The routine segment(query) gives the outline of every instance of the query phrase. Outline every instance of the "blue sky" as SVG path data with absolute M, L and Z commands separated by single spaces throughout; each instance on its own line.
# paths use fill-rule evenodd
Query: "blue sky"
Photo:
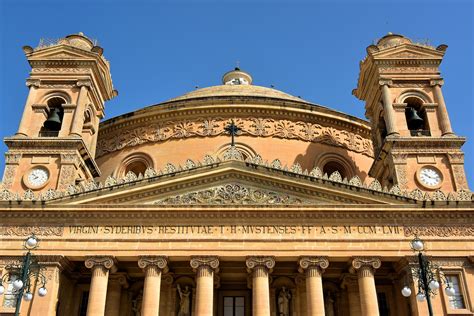
M 251 73 L 256 85 L 271 86 L 318 104 L 364 118 L 364 104 L 350 94 L 356 86 L 360 61 L 366 54 L 365 48 L 388 32 L 399 33 L 419 41 L 427 40 L 434 46 L 444 43 L 449 46 L 441 68 L 445 83 L 443 90 L 455 134 L 469 137 L 464 148 L 469 182 L 472 189 L 474 183 L 473 72 L 473 23 L 474 9 L 472 1 L 315 1 L 179 1 L 169 2 L 147 1 L 37 1 L 3 0 L 0 4 L 0 137 L 10 136 L 16 132 L 27 94 L 25 83 L 30 68 L 21 49 L 24 45 L 36 46 L 41 38 L 56 38 L 79 32 L 98 40 L 111 64 L 114 85 L 120 95 L 106 104 L 106 119 L 111 117 L 163 101 L 192 90 L 195 86 L 204 87 L 219 84 L 223 73 L 233 68 L 238 60 L 241 68 Z M 6 147 L 1 143 L 0 152 L 6 152 Z M 4 166 L 3 155 L 0 161 L 0 171 Z

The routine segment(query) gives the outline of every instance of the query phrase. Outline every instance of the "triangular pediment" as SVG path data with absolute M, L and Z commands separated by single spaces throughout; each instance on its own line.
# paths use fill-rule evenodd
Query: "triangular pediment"
M 63 59 L 80 59 L 94 57 L 93 53 L 67 45 L 57 45 L 35 51 L 30 59 L 31 60 L 45 60 L 52 59 L 50 60 Z
M 293 170 L 275 168 L 271 166 L 259 166 L 241 161 L 224 161 L 187 169 L 178 170 L 173 168 L 167 172 L 146 177 L 135 177 L 126 181 L 113 181 L 113 186 L 108 183 L 100 184 L 88 192 L 80 192 L 72 194 L 66 197 L 52 200 L 48 203 L 55 203 L 80 205 L 85 204 L 130 205 L 148 205 L 152 207 L 175 206 L 206 206 L 221 205 L 225 206 L 252 205 L 281 206 L 355 204 L 411 204 L 415 202 L 411 199 L 386 192 L 379 188 L 365 186 L 357 179 L 350 182 L 336 177 L 329 179 L 326 175 L 319 179 L 317 174 L 310 174 Z
M 442 59 L 444 53 L 429 47 L 420 46 L 418 45 L 407 44 L 398 46 L 382 50 L 383 51 L 375 52 L 373 55 L 375 59 L 429 59 Z

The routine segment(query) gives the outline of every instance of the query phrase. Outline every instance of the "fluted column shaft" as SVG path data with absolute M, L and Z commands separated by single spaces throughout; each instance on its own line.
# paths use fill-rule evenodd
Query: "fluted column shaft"
M 114 263 L 112 257 L 93 257 L 86 260 L 85 263 L 86 267 L 91 269 L 92 273 L 87 310 L 87 316 L 103 316 L 105 312 L 106 301 L 109 271 L 113 267 Z
M 454 135 L 451 126 L 450 120 L 448 115 L 444 98 L 441 89 L 441 85 L 443 84 L 442 80 L 434 80 L 430 83 L 434 86 L 434 94 L 436 101 L 438 104 L 437 115 L 442 136 Z
M 269 279 L 269 274 L 274 266 L 275 265 L 275 261 L 273 257 L 247 257 L 246 263 L 248 270 L 252 275 L 252 310 L 254 316 L 270 316 L 270 302 Z
M 352 265 L 357 270 L 358 282 L 359 286 L 360 300 L 362 315 L 369 315 L 378 316 L 379 314 L 378 304 L 375 283 L 374 274 L 375 270 L 381 266 L 381 263 L 379 259 L 371 259 L 354 259 Z
M 145 272 L 145 277 L 143 293 L 143 300 L 142 304 L 141 315 L 146 316 L 159 316 L 161 284 L 162 273 L 166 273 L 168 270 L 167 265 L 167 261 L 166 257 L 157 256 L 155 257 L 140 257 L 138 264 Z
M 306 278 L 307 307 L 308 312 L 308 316 L 325 316 L 325 311 L 324 298 L 322 280 L 322 274 L 325 268 L 329 267 L 329 262 L 327 258 L 323 257 L 301 257 L 299 261 L 299 272 L 305 272 Z
M 324 299 L 321 272 L 318 267 L 309 267 L 306 271 L 306 279 L 307 297 L 307 301 L 308 315 L 315 316 L 325 316 Z
M 196 257 L 192 258 L 190 263 L 192 268 L 196 271 L 196 287 L 195 314 L 198 316 L 213 316 L 214 298 L 214 272 L 218 271 L 219 262 L 217 257 L 211 256 L 207 257 Z
M 399 134 L 396 129 L 395 122 L 395 112 L 392 105 L 391 95 L 390 90 L 388 86 L 388 82 L 383 81 L 382 83 L 381 81 L 382 87 L 382 96 L 383 100 L 384 116 L 385 121 L 388 135 L 394 134 L 397 135 Z
M 214 285 L 213 287 L 214 279 L 214 273 L 212 269 L 206 266 L 200 266 L 197 271 L 196 280 L 196 315 L 213 315 L 213 299 Z

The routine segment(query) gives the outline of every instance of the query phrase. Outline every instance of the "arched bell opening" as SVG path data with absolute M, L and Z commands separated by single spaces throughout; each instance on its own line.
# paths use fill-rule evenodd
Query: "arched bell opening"
M 67 102 L 63 98 L 57 97 L 53 97 L 47 101 L 48 109 L 48 116 L 40 130 L 39 137 L 57 137 L 61 129 L 64 115 L 64 110 L 63 105 Z
M 407 125 L 409 131 L 411 136 L 430 136 L 430 130 L 425 109 L 423 107 L 423 101 L 416 97 L 409 97 L 404 100 L 404 103 L 406 103 L 405 114 Z

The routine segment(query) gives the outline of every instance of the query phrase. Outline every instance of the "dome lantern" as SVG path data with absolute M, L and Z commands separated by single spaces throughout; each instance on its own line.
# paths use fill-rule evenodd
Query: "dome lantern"
M 224 74 L 222 79 L 222 83 L 225 85 L 251 85 L 252 83 L 252 79 L 251 75 L 244 71 L 240 70 L 240 68 L 236 67 L 235 69 Z

